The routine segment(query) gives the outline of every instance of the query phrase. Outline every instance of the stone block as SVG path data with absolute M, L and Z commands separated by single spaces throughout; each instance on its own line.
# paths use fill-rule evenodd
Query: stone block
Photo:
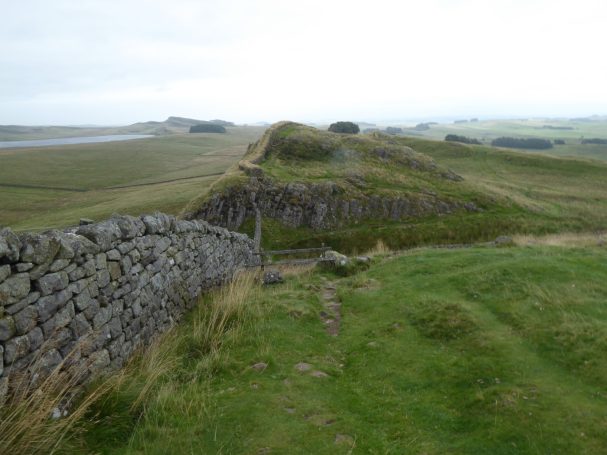
M 52 232 L 39 234 L 31 233 L 21 234 L 20 239 L 22 243 L 22 247 L 20 253 L 20 260 L 23 262 L 30 262 L 36 264 L 40 264 L 51 263 L 59 251 L 61 246 L 60 241 L 54 236 Z
M 15 337 L 9 340 L 5 343 L 5 347 L 4 358 L 5 364 L 9 365 L 18 360 L 24 357 L 29 353 L 30 349 L 30 341 L 27 335 L 23 335 L 21 336 Z
M 28 273 L 19 273 L 9 276 L 0 286 L 0 306 L 10 305 L 18 302 L 22 299 L 27 296 L 30 291 L 30 278 Z
M 8 340 L 13 337 L 16 332 L 15 322 L 12 316 L 6 316 L 0 319 L 0 341 L 4 341 Z
M 57 272 L 66 268 L 70 263 L 71 262 L 67 259 L 57 259 L 52 262 L 52 263 L 49 268 L 50 272 Z
M 42 329 L 40 327 L 36 327 L 27 334 L 30 345 L 30 351 L 34 352 L 41 347 L 44 342 L 44 338 Z
M 17 263 L 14 267 L 16 271 L 16 272 L 21 273 L 26 272 L 30 270 L 34 267 L 34 264 L 32 263 Z
M 107 254 L 107 260 L 110 261 L 119 261 L 121 258 L 122 257 L 120 253 L 117 249 L 113 249 L 108 251 L 107 250 L 106 256 Z
M 96 277 L 97 277 L 96 281 L 99 288 L 103 288 L 107 286 L 110 283 L 111 279 L 110 273 L 105 269 L 98 271 Z
M 119 262 L 112 261 L 108 261 L 108 270 L 112 281 L 115 281 L 119 279 L 122 275 L 122 274 Z
M 64 272 L 57 272 L 48 274 L 42 277 L 35 282 L 36 287 L 40 292 L 44 296 L 48 295 L 54 292 L 63 290 L 67 287 L 69 283 L 69 279 L 68 275 Z
M 24 308 L 20 311 L 14 315 L 15 327 L 18 334 L 22 335 L 28 332 L 34 328 L 37 324 L 38 315 L 38 311 L 35 305 L 29 305 Z
M 73 319 L 70 325 L 70 327 L 77 338 L 83 337 L 84 336 L 92 331 L 92 328 L 85 316 L 81 313 L 78 313 Z

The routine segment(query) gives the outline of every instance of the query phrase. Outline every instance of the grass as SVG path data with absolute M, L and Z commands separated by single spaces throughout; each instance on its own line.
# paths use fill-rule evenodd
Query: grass
M 247 144 L 255 140 L 264 129 L 254 127 L 234 127 L 226 135 L 198 134 L 178 134 L 133 141 L 41 148 L 0 150 L 0 224 L 9 225 L 19 230 L 60 227 L 77 224 L 80 217 L 102 219 L 116 212 L 135 214 L 157 210 L 178 214 L 187 202 L 202 192 L 245 153 Z M 66 192 L 63 188 L 79 190 Z
M 601 247 L 546 246 L 500 248 L 476 248 L 449 250 L 420 249 L 395 256 L 386 255 L 384 246 L 369 270 L 343 279 L 324 271 L 290 275 L 285 284 L 245 294 L 230 316 L 213 317 L 214 310 L 202 306 L 187 324 L 175 329 L 175 365 L 133 415 L 130 395 L 116 394 L 112 403 L 96 408 L 97 421 L 81 439 L 81 453 L 125 454 L 144 453 L 390 453 L 467 454 L 606 453 L 607 441 L 603 429 L 607 421 L 605 388 L 607 335 L 604 302 L 607 295 L 607 252 Z M 328 283 L 336 287 L 341 304 L 341 328 L 337 337 L 328 334 L 318 314 L 324 310 L 322 295 Z M 205 327 L 222 334 L 216 347 Z M 308 372 L 295 368 L 301 361 L 312 365 Z M 196 330 L 197 317 L 207 321 Z
M 581 145 L 581 138 L 607 138 L 607 120 L 584 122 L 561 119 L 529 119 L 527 120 L 491 120 L 454 124 L 442 124 L 434 125 L 428 130 L 417 133 L 423 136 L 442 141 L 447 134 L 456 134 L 476 138 L 488 144 L 495 138 L 505 136 L 530 138 L 535 137 L 553 140 L 560 139 L 565 141 L 566 145 L 557 145 L 552 149 L 543 151 L 539 153 L 555 156 L 586 158 L 607 161 L 607 145 Z M 557 127 L 564 127 L 572 129 L 552 129 L 542 128 L 546 125 Z M 531 151 L 524 151 L 528 153 L 538 153 Z

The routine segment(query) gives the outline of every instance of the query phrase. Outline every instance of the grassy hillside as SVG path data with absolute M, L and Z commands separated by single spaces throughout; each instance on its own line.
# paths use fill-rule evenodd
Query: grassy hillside
M 17 229 L 39 229 L 77 224 L 79 217 L 99 219 L 116 212 L 135 214 L 157 210 L 178 213 L 188 201 L 200 193 L 244 153 L 248 144 L 258 138 L 264 129 L 251 127 L 229 128 L 226 135 L 200 134 L 179 134 L 133 141 L 8 150 L 0 150 L 0 224 L 9 225 Z
M 201 123 L 205 123 L 207 121 L 178 117 L 170 117 L 163 121 L 157 121 L 139 122 L 131 125 L 99 127 L 95 126 L 32 126 L 10 125 L 0 125 L 0 142 L 5 141 L 12 141 L 42 139 L 73 137 L 94 136 L 124 134 L 143 134 L 162 135 L 178 133 L 185 133 L 189 131 L 190 126 Z M 226 123 L 223 121 L 217 120 L 218 123 Z
M 71 442 L 65 452 L 115 454 L 154 453 L 316 453 L 320 454 L 357 453 L 496 454 L 578 453 L 599 454 L 607 452 L 605 382 L 607 362 L 603 354 L 606 342 L 607 254 L 603 247 L 538 246 L 503 248 L 476 248 L 453 250 L 418 250 L 392 257 L 377 258 L 369 270 L 346 278 L 318 271 L 292 276 L 281 286 L 260 290 L 241 280 L 230 291 L 205 301 L 187 323 L 165 338 L 144 360 L 133 364 L 119 387 L 89 413 L 90 424 L 84 423 L 85 435 Z M 333 303 L 340 302 L 338 335 L 329 334 L 324 321 L 335 316 Z M 150 359 L 165 359 L 150 370 Z M 223 307 L 225 318 L 214 316 Z M 231 321 L 221 326 L 213 322 L 220 320 Z
M 309 161 L 285 157 L 280 147 L 259 164 L 266 172 L 285 180 L 321 179 L 326 178 L 347 180 L 349 175 L 363 175 L 370 183 L 372 190 L 389 188 L 396 191 L 421 191 L 425 188 L 460 199 L 473 200 L 485 210 L 475 213 L 461 213 L 412 219 L 402 222 L 371 220 L 326 232 L 314 231 L 306 228 L 288 229 L 272 219 L 264 219 L 264 245 L 269 248 L 279 246 L 312 246 L 324 242 L 343 251 L 363 250 L 370 247 L 379 239 L 394 248 L 433 243 L 462 243 L 493 239 L 497 236 L 510 233 L 532 233 L 541 234 L 568 231 L 582 232 L 604 230 L 607 224 L 607 165 L 593 160 L 554 157 L 482 146 L 473 146 L 419 138 L 391 137 L 388 144 L 394 147 L 404 147 L 427 160 L 432 159 L 440 169 L 449 169 L 464 178 L 463 182 L 432 178 L 436 173 L 408 172 L 404 174 L 389 163 L 372 166 L 362 160 L 319 160 Z M 375 141 L 374 136 L 364 136 L 348 139 L 352 141 Z M 252 235 L 253 222 L 249 221 L 241 228 Z M 284 148 L 292 147 L 293 140 L 285 143 Z M 301 140 L 302 145 L 311 142 Z
M 540 153 L 556 156 L 563 156 L 598 159 L 603 161 L 607 160 L 607 145 L 581 144 L 581 138 L 602 138 L 607 139 L 607 119 L 597 119 L 593 121 L 579 121 L 559 119 L 530 119 L 528 120 L 491 120 L 476 122 L 441 124 L 433 125 L 427 130 L 419 132 L 412 132 L 418 135 L 438 140 L 443 140 L 447 134 L 453 134 L 462 135 L 478 139 L 488 144 L 495 138 L 504 136 L 526 138 L 561 139 L 565 141 L 565 145 L 555 145 L 552 149 L 541 151 Z M 526 153 L 536 153 L 538 152 L 527 150 Z M 410 130 L 405 134 L 411 134 Z

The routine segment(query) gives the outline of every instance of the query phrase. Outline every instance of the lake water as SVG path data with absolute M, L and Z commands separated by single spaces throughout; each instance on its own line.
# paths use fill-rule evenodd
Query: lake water
M 121 141 L 154 137 L 153 135 L 143 135 L 129 134 L 127 135 L 111 135 L 99 136 L 77 137 L 60 138 L 36 140 L 12 141 L 0 141 L 0 149 L 7 148 L 43 147 L 51 146 L 95 143 Z

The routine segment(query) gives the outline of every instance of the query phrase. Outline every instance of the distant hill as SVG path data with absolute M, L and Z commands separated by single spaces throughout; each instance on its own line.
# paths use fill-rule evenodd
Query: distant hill
M 96 136 L 123 134 L 148 134 L 160 136 L 176 133 L 185 133 L 189 131 L 190 127 L 201 124 L 208 124 L 219 125 L 223 127 L 232 127 L 236 125 L 232 122 L 218 119 L 210 120 L 201 120 L 175 116 L 171 116 L 163 121 L 146 121 L 124 126 L 88 126 L 84 127 L 68 126 L 32 126 L 10 125 L 0 125 L 0 141 L 43 139 L 73 137 Z

